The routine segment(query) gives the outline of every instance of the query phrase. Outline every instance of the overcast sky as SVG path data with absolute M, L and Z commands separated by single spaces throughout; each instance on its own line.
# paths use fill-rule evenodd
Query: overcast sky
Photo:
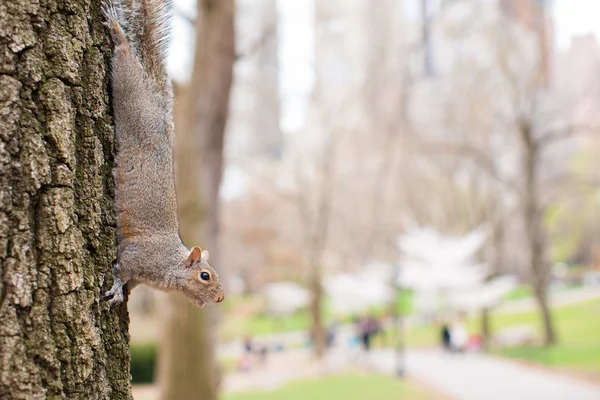
M 571 37 L 589 33 L 594 33 L 598 39 L 600 36 L 600 1 L 596 0 L 554 0 L 553 11 L 555 17 L 556 27 L 556 42 L 559 49 L 564 50 L 568 47 Z

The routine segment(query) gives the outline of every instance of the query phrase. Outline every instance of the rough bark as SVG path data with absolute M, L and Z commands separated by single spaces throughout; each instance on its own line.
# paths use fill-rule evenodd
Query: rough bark
M 30 0 L 3 0 L 0 4 L 0 399 L 131 399 L 128 342 L 128 317 L 125 305 L 110 310 L 100 295 L 112 285 L 111 265 L 115 258 L 115 218 L 113 214 L 113 184 L 111 174 L 113 161 L 114 135 L 111 123 L 106 74 L 110 48 L 101 21 L 98 3 L 87 0 L 38 1 Z
M 209 250 L 211 263 L 219 272 L 222 280 L 225 272 L 220 268 L 218 253 L 219 219 L 219 191 L 223 167 L 223 147 L 235 55 L 234 50 L 234 0 L 203 0 L 198 2 L 198 16 L 194 70 L 188 96 L 182 101 L 188 109 L 182 111 L 182 126 L 176 127 L 178 146 L 176 162 L 181 234 L 186 245 L 197 244 Z M 211 400 L 217 398 L 218 374 L 214 358 L 212 330 L 215 314 L 207 309 L 199 309 L 180 297 L 174 296 L 169 299 L 170 311 L 164 318 L 166 330 L 161 351 L 161 366 L 160 373 L 164 399 L 196 399 Z

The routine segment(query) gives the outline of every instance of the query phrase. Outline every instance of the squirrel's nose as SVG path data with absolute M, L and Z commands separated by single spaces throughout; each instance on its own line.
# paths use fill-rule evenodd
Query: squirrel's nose
M 218 298 L 216 302 L 219 303 L 223 301 L 224 299 L 224 294 L 221 294 Z

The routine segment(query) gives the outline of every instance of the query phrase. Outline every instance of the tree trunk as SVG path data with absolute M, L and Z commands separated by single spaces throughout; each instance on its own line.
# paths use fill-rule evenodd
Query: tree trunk
M 524 167 L 525 184 L 524 203 L 524 210 L 525 228 L 527 240 L 532 285 L 535 293 L 536 300 L 540 309 L 544 326 L 544 344 L 548 346 L 556 343 L 556 337 L 551 315 L 547 301 L 547 288 L 550 278 L 550 271 L 545 260 L 545 242 L 542 217 L 542 211 L 539 203 L 537 185 L 537 170 L 539 163 L 539 150 L 532 137 L 532 130 L 528 122 L 522 122 L 520 127 L 524 143 L 525 158 Z
M 163 319 L 165 326 L 160 348 L 159 373 L 159 382 L 161 386 L 161 397 L 166 400 L 177 399 L 188 400 L 212 400 L 217 399 L 217 376 L 214 362 L 213 341 L 210 329 L 210 313 L 196 307 L 180 294 L 171 294 L 164 308 Z
M 111 309 L 100 297 L 112 284 L 112 264 L 116 256 L 115 217 L 113 213 L 113 184 L 111 174 L 113 162 L 114 137 L 109 110 L 106 73 L 110 47 L 101 20 L 98 3 L 87 0 L 68 0 L 60 3 L 25 0 L 3 0 L 0 4 L 0 340 L 0 399 L 131 399 L 128 342 L 128 316 L 125 304 Z
M 234 0 L 203 0 L 198 2 L 198 12 L 195 62 L 191 85 L 187 96 L 177 101 L 186 107 L 177 118 L 177 185 L 179 200 L 180 226 L 182 238 L 186 245 L 198 245 L 209 250 L 211 265 L 219 271 L 222 281 L 225 273 L 218 263 L 219 205 L 219 191 L 223 167 L 223 147 L 234 61 Z M 174 295 L 169 300 L 169 311 L 163 318 L 165 326 L 164 340 L 161 347 L 160 375 L 163 399 L 195 399 L 212 400 L 217 398 L 218 377 L 213 348 L 212 326 L 214 326 L 215 314 L 206 309 L 200 309 L 181 297 Z
M 501 202 L 491 201 L 491 207 L 488 211 L 489 219 L 493 220 L 491 240 L 491 247 L 492 267 L 491 274 L 486 278 L 491 279 L 495 276 L 502 273 L 504 269 L 504 239 L 505 235 L 504 228 L 504 213 Z M 484 307 L 481 311 L 481 333 L 482 349 L 488 349 L 492 338 L 490 319 L 490 308 Z M 496 192 L 496 196 L 500 199 L 501 194 Z
M 547 295 L 547 291 L 545 287 L 539 289 L 537 288 L 534 289 L 535 294 L 535 298 L 541 313 L 544 332 L 544 343 L 547 347 L 556 343 L 556 337 L 550 309 L 548 303 Z
M 491 332 L 490 325 L 490 310 L 487 306 L 481 309 L 481 345 L 484 350 L 486 350 L 489 348 Z
M 311 334 L 314 344 L 315 356 L 318 358 L 322 358 L 325 353 L 326 345 L 326 336 L 323 318 L 323 312 L 322 307 L 323 301 L 323 290 L 319 268 L 313 267 L 313 275 L 310 279 L 311 298 L 310 307 L 311 319 L 312 323 L 311 328 Z
M 318 202 L 314 222 L 307 247 L 308 263 L 311 270 L 309 281 L 311 292 L 311 299 L 310 308 L 312 323 L 311 331 L 315 347 L 315 354 L 317 358 L 322 358 L 326 350 L 326 335 L 323 320 L 323 313 L 322 258 L 327 242 L 331 216 L 331 210 L 333 199 L 333 180 L 336 154 L 335 137 L 333 132 L 330 137 L 325 139 L 325 146 L 319 167 L 321 182 L 319 183 Z

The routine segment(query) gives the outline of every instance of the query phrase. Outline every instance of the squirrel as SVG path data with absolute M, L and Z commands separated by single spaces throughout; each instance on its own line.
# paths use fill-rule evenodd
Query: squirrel
M 180 291 L 201 308 L 208 303 L 218 303 L 225 299 L 218 273 L 209 265 L 209 252 L 196 246 L 190 250 L 183 245 L 179 236 L 173 155 L 174 131 L 172 112 L 172 87 L 166 71 L 165 52 L 168 36 L 168 0 L 123 0 L 116 2 L 105 1 L 101 9 L 113 44 L 111 89 L 117 150 L 113 172 L 115 183 L 115 209 L 117 216 L 117 260 L 113 267 L 114 285 L 105 295 L 111 307 L 124 301 L 123 287 L 126 283 L 128 291 L 140 283 L 165 291 Z

